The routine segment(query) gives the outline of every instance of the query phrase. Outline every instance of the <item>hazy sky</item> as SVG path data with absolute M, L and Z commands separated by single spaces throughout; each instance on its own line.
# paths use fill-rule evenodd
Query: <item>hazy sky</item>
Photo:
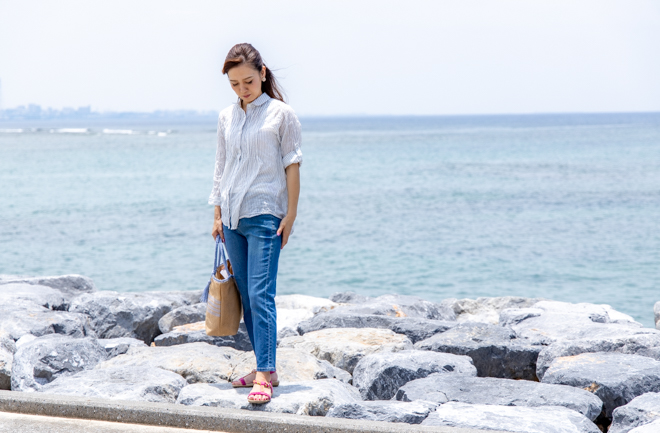
M 235 43 L 249 42 L 259 49 L 269 67 L 276 70 L 293 106 L 300 115 L 383 114 L 441 114 L 632 111 L 660 111 L 660 0 L 574 0 L 336 1 L 177 1 L 157 0 L 69 1 L 0 0 L 0 77 L 3 108 L 32 103 L 55 107 L 92 105 L 93 110 L 222 109 L 236 99 L 220 69 L 229 48 Z

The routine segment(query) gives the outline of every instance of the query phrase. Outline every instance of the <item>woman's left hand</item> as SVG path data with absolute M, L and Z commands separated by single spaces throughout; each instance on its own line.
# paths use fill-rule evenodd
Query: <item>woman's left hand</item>
M 287 214 L 281 221 L 279 229 L 277 231 L 277 235 L 282 237 L 281 246 L 281 250 L 287 244 L 292 228 L 296 215 Z

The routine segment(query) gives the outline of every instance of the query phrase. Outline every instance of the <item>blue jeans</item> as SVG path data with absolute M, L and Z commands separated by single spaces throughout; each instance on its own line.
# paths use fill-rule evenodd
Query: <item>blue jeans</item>
M 240 219 L 236 231 L 223 226 L 226 247 L 233 270 L 235 278 L 242 300 L 244 320 L 256 357 L 258 371 L 276 371 L 276 355 L 277 335 L 275 298 L 278 263 L 281 247 L 281 237 L 276 234 L 282 219 L 265 214 L 253 217 Z

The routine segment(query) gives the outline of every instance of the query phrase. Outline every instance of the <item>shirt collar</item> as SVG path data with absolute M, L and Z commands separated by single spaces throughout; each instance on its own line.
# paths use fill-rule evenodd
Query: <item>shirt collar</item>
M 271 99 L 271 97 L 267 94 L 265 92 L 260 95 L 260 96 L 250 103 L 247 105 L 251 105 L 260 106 L 264 104 L 264 103 Z

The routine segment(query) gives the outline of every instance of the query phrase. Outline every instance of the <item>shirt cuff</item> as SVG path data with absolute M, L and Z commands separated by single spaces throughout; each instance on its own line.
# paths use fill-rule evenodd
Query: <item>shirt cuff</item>
M 221 197 L 217 196 L 210 196 L 208 202 L 209 205 L 217 206 L 221 206 Z
M 294 149 L 294 150 L 290 152 L 282 158 L 284 168 L 288 167 L 290 165 L 295 163 L 299 163 L 299 165 L 302 165 L 302 152 L 298 149 Z

